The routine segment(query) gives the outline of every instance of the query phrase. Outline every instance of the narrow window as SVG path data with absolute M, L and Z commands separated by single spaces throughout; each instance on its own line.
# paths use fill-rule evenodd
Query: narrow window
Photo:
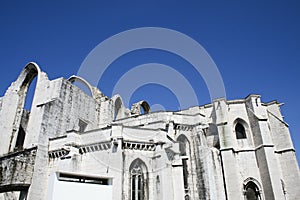
M 244 139 L 246 138 L 246 134 L 244 126 L 240 123 L 237 123 L 235 127 L 236 137 L 238 139 Z
M 132 196 L 132 200 L 142 200 L 144 195 L 144 191 L 143 190 L 144 186 L 144 182 L 143 178 L 142 169 L 141 170 L 140 166 L 135 166 L 131 171 L 131 175 L 132 191 L 131 189 Z
M 183 178 L 185 194 L 188 194 L 190 189 L 189 176 L 190 173 L 188 172 L 191 170 L 190 161 L 187 159 L 183 159 L 182 161 L 183 167 L 182 165 L 183 171 Z M 179 141 L 179 145 L 180 155 L 182 156 L 186 156 L 190 157 L 190 145 L 188 140 L 184 135 L 180 135 L 177 139 L 178 143 Z
M 16 150 L 22 150 L 23 148 L 23 146 L 26 134 L 22 126 L 21 127 L 20 125 L 19 130 L 16 142 L 15 149 Z
M 116 120 L 120 118 L 121 114 L 122 102 L 120 97 L 119 97 L 115 100 L 114 109 L 114 120 Z
M 162 199 L 161 194 L 161 185 L 159 176 L 157 174 L 156 179 L 156 189 L 157 199 Z
M 138 160 L 136 161 L 135 161 L 131 168 L 130 172 L 131 186 L 131 200 L 146 200 L 146 184 L 145 169 L 146 169 L 142 161 Z

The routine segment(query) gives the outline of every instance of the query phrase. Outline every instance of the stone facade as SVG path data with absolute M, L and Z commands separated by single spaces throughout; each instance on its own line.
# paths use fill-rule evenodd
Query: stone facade
M 72 75 L 68 80 L 61 78 L 50 81 L 35 63 L 28 63 L 16 81 L 12 83 L 0 101 L 0 199 L 26 199 L 35 200 L 54 199 L 58 193 L 56 183 L 78 183 L 82 188 L 98 185 L 110 192 L 110 199 L 117 200 L 209 199 L 221 200 L 230 199 L 263 199 L 294 200 L 299 199 L 300 191 L 297 187 L 300 183 L 299 170 L 287 123 L 283 119 L 280 110 L 280 105 L 277 101 L 262 103 L 259 95 L 250 95 L 244 99 L 234 100 L 217 99 L 211 104 L 174 112 L 167 111 L 151 112 L 147 101 L 141 101 L 134 104 L 131 109 L 125 108 L 119 95 L 110 98 L 81 78 Z M 38 78 L 30 112 L 24 109 L 27 90 L 34 78 Z M 80 82 L 86 87 L 88 92 L 79 89 L 73 82 Z M 61 196 L 57 199 L 69 199 Z

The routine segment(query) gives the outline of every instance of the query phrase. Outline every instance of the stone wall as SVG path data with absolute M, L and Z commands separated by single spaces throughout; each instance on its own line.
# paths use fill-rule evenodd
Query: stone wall
M 27 190 L 31 183 L 32 176 L 34 169 L 34 164 L 36 156 L 36 148 L 32 148 L 34 149 L 27 149 L 23 151 L 19 151 L 5 156 L 0 157 L 0 192 L 3 192 L 19 190 L 26 188 L 27 188 Z

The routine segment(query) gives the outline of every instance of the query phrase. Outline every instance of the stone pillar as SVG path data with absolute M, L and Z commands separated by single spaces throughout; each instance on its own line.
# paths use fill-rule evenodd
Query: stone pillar
M 249 118 L 251 123 L 251 127 L 253 135 L 254 140 L 254 144 L 256 151 L 256 156 L 259 170 L 261 177 L 263 188 L 264 195 L 266 199 L 284 199 L 280 178 L 280 172 L 276 158 L 274 152 L 275 150 L 270 131 L 268 121 L 268 115 L 265 107 L 262 106 L 261 100 L 259 95 L 250 95 L 246 100 L 246 105 Z
M 238 169 L 234 153 L 233 148 L 234 135 L 232 129 L 228 123 L 228 109 L 227 104 L 225 99 L 219 99 L 214 102 L 214 106 L 215 116 L 213 121 L 218 128 L 218 132 L 220 141 L 220 150 L 221 162 L 223 167 L 223 171 L 225 191 L 228 199 L 240 199 L 242 191 L 241 190 L 242 186 L 239 183 Z
M 174 200 L 184 200 L 184 194 L 185 194 L 184 190 L 183 175 L 182 164 L 182 160 L 176 160 L 172 165 L 172 174 L 173 190 Z

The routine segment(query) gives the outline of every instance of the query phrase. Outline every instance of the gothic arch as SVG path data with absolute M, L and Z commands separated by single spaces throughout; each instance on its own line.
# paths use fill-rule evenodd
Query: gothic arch
M 41 71 L 39 67 L 36 63 L 32 62 L 30 62 L 24 67 L 18 78 L 15 82 L 15 90 L 19 92 L 22 91 L 23 93 L 23 90 L 28 89 L 28 87 L 31 83 L 34 78 L 37 77 L 39 81 L 39 78 Z
M 130 178 L 130 189 L 129 187 L 130 200 L 148 200 L 148 193 L 149 195 L 148 188 L 148 170 L 146 164 L 139 158 L 138 158 L 133 161 L 132 162 L 129 168 Z
M 124 112 L 124 107 L 122 99 L 120 96 L 120 95 L 117 94 L 113 96 L 112 99 L 114 103 L 113 102 L 114 108 L 114 114 L 113 112 L 114 116 L 113 119 L 116 120 L 121 118 L 122 116 L 122 112 Z
M 39 67 L 36 63 L 32 62 L 29 62 L 24 68 L 17 79 L 14 83 L 13 87 L 13 91 L 17 93 L 18 95 L 18 101 L 16 109 L 16 111 L 20 110 L 19 111 L 21 112 L 17 112 L 13 123 L 16 128 L 17 129 L 14 129 L 12 134 L 13 134 L 12 140 L 14 145 L 10 147 L 10 150 L 17 149 L 22 149 L 25 140 L 26 134 L 27 120 L 26 124 L 22 123 L 22 116 L 26 114 L 29 119 L 29 112 L 24 110 L 25 102 L 26 98 L 28 89 L 32 82 L 34 78 L 38 78 L 37 79 L 36 85 L 34 89 L 34 93 L 32 97 L 29 101 L 33 103 L 35 96 L 36 89 L 39 83 L 40 79 L 41 71 Z
M 243 185 L 243 191 L 244 199 L 247 200 L 263 200 L 262 188 L 260 183 L 256 179 L 252 177 L 248 177 L 248 178 L 244 180 Z
M 90 93 L 90 95 L 94 98 L 93 88 L 92 87 L 86 80 L 81 77 L 74 75 L 72 75 L 72 76 L 68 78 L 68 82 L 69 80 L 73 85 L 73 83 L 78 82 L 82 84 L 87 88 Z
M 189 155 L 190 151 L 190 142 L 188 138 L 183 134 L 180 134 L 177 138 L 176 140 L 179 144 L 180 152 L 181 156 L 187 156 L 188 153 Z
M 235 134 L 237 139 L 245 139 L 249 137 L 249 127 L 246 121 L 240 118 L 238 118 L 234 120 L 233 126 L 234 134 Z

